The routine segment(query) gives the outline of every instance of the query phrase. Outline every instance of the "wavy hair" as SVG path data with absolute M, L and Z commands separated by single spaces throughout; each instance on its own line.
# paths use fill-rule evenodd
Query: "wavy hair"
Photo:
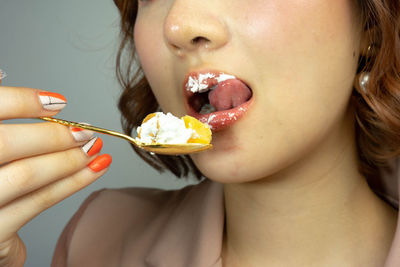
M 360 55 L 351 101 L 355 108 L 355 134 L 359 159 L 358 164 L 359 171 L 368 178 L 380 176 L 379 168 L 389 169 L 388 161 L 400 155 L 400 15 L 400 2 L 396 0 L 357 0 L 362 26 L 371 45 L 368 50 Z M 120 14 L 120 44 L 116 60 L 116 75 L 122 90 L 118 105 L 121 115 L 122 128 L 126 134 L 131 135 L 133 130 L 140 125 L 146 115 L 158 110 L 159 106 L 143 73 L 136 55 L 133 35 L 138 6 L 136 0 L 114 0 Z M 191 173 L 200 180 L 202 175 L 189 156 L 174 156 L 152 155 L 144 151 L 132 146 L 136 153 L 146 162 L 159 171 L 169 170 L 178 177 L 186 177 Z M 369 72 L 369 80 L 365 92 L 359 87 L 358 78 L 362 72 Z

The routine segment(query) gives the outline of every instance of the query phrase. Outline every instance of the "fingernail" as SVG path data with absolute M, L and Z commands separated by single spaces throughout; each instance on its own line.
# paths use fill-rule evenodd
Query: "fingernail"
M 97 172 L 98 172 L 106 168 L 110 165 L 112 161 L 112 157 L 108 154 L 104 154 L 97 157 L 91 162 L 90 162 L 88 166 L 92 171 Z
M 84 145 L 83 144 L 82 149 L 86 155 L 91 156 L 92 156 L 100 152 L 102 148 L 103 144 L 103 141 L 98 137 L 94 137 Z
M 71 132 L 75 140 L 78 142 L 89 140 L 93 137 L 94 133 L 93 131 L 88 130 L 80 128 L 74 127 L 70 127 Z M 90 125 L 90 124 L 82 122 L 79 123 L 81 124 Z
M 67 102 L 66 98 L 62 95 L 57 93 L 49 92 L 40 92 L 39 95 L 40 101 L 42 104 L 44 109 L 54 111 L 63 109 L 66 106 Z
M 2 80 L 7 77 L 7 75 L 4 71 L 0 69 L 0 80 Z

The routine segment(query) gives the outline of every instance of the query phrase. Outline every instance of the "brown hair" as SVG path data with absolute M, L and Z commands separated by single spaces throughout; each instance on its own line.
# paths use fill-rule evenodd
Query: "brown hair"
M 367 34 L 371 44 L 370 49 L 360 56 L 356 79 L 361 72 L 369 72 L 369 81 L 366 92 L 360 89 L 358 82 L 355 82 L 351 100 L 356 112 L 356 139 L 359 158 L 359 171 L 367 177 L 379 177 L 378 168 L 386 168 L 388 160 L 400 155 L 400 12 L 400 2 L 396 0 L 357 0 L 362 24 Z M 121 121 L 123 129 L 126 134 L 131 135 L 133 129 L 140 125 L 146 115 L 158 110 L 159 106 L 144 75 L 139 62 L 135 55 L 133 32 L 137 11 L 137 1 L 127 0 L 114 0 L 120 12 L 121 18 L 121 41 L 116 62 L 116 71 L 118 80 L 123 90 L 118 105 L 121 112 Z M 136 153 L 155 169 L 162 171 L 167 168 L 178 177 L 187 177 L 191 172 L 199 179 L 203 176 L 188 156 L 172 156 L 152 155 L 132 146 Z M 126 52 L 127 57 L 123 58 Z

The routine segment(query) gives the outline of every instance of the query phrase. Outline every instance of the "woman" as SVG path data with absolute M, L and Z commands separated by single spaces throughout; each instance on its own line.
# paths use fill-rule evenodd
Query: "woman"
M 134 188 L 98 191 L 91 195 L 72 218 L 59 239 L 52 266 L 357 266 L 400 266 L 400 245 L 396 227 L 398 203 L 395 194 L 396 173 L 389 171 L 399 153 L 400 31 L 400 3 L 396 0 L 308 0 L 209 1 L 191 0 L 139 1 L 115 0 L 121 14 L 122 42 L 117 62 L 119 78 L 124 90 L 119 104 L 124 120 L 124 130 L 130 134 L 146 115 L 159 109 L 180 116 L 188 113 L 211 124 L 214 149 L 187 157 L 156 156 L 137 151 L 146 161 L 159 170 L 168 169 L 178 176 L 185 176 L 190 172 L 207 178 L 197 185 L 174 191 Z M 74 141 L 67 129 L 57 125 L 46 125 L 54 134 L 66 136 L 45 148 L 39 140 L 2 142 L 3 168 L 2 200 L 0 233 L 3 261 L 20 267 L 24 260 L 23 244 L 16 233 L 20 227 L 39 212 L 90 183 L 105 172 L 110 161 L 109 156 L 99 156 L 105 164 L 86 167 L 98 152 L 98 148 L 88 156 L 75 147 L 84 144 Z M 13 103 L 13 111 L 1 109 L 2 118 L 53 115 L 57 113 L 42 110 L 33 89 L 3 89 L 1 98 Z M 202 75 L 231 75 L 229 79 L 200 94 L 189 81 L 199 79 Z M 50 168 L 39 177 L 34 177 L 36 168 L 66 157 L 72 161 L 61 171 Z M 21 127 L 1 132 L 8 138 L 27 128 Z M 135 73 L 131 73 L 136 51 L 140 69 Z M 38 103 L 29 110 L 24 109 L 24 100 Z M 124 50 L 131 54 L 127 65 L 121 60 Z M 28 131 L 41 135 L 42 126 Z

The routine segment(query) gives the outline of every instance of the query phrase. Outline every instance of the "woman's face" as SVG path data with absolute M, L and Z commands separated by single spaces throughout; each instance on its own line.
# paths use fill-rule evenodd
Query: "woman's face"
M 341 128 L 345 120 L 358 60 L 361 38 L 357 9 L 353 0 L 254 0 L 250 1 L 224 0 L 152 0 L 139 2 L 139 9 L 134 32 L 135 44 L 142 68 L 159 103 L 164 112 L 170 112 L 180 117 L 189 112 L 185 106 L 184 80 L 190 72 L 213 70 L 236 76 L 250 87 L 252 95 L 246 112 L 235 122 L 213 134 L 214 149 L 191 156 L 197 166 L 204 175 L 219 182 L 240 182 L 256 180 L 272 174 L 305 157 Z

